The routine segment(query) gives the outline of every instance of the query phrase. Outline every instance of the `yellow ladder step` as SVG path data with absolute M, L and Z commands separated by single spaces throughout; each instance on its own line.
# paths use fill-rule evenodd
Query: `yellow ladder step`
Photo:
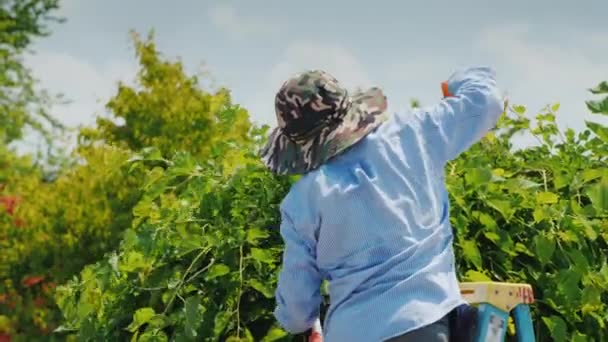
M 507 312 L 509 312 L 519 304 L 530 304 L 534 302 L 533 290 L 531 285 L 522 283 L 483 282 L 464 282 L 459 284 L 462 297 L 470 304 L 476 304 L 487 303 Z

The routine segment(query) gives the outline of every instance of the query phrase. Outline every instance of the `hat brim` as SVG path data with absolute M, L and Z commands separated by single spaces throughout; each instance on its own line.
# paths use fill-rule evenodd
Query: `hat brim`
M 307 141 L 296 143 L 284 134 L 281 128 L 277 127 L 271 133 L 268 142 L 261 152 L 262 160 L 271 171 L 278 174 L 302 174 L 314 170 L 327 161 L 358 142 L 387 119 L 387 98 L 379 88 L 371 88 L 366 91 L 358 93 L 352 96 L 352 105 L 340 124 L 333 129 L 327 128 Z

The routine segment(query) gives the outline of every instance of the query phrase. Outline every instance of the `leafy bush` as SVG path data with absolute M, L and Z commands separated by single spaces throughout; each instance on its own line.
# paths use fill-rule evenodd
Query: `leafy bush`
M 463 276 L 471 280 L 488 279 L 500 281 L 525 282 L 533 285 L 538 300 L 533 307 L 538 338 L 544 341 L 605 341 L 608 337 L 607 317 L 608 289 L 608 169 L 605 164 L 608 153 L 608 141 L 598 135 L 594 137 L 588 129 L 578 134 L 571 130 L 561 133 L 555 124 L 556 105 L 537 115 L 537 126 L 529 130 L 530 121 L 523 116 L 524 108 L 516 105 L 516 117 L 504 117 L 501 124 L 502 134 L 490 136 L 451 164 L 446 171 L 448 187 L 452 203 L 452 223 L 457 231 L 458 258 Z M 512 135 L 521 130 L 529 132 L 538 139 L 539 145 L 513 153 L 509 141 Z M 588 125 L 595 130 L 603 126 Z
M 143 144 L 155 146 L 159 157 L 169 157 L 177 151 L 188 151 L 201 160 L 212 158 L 221 152 L 224 158 L 221 167 L 227 170 L 239 164 L 248 145 L 254 143 L 246 110 L 232 104 L 228 92 L 224 90 L 213 93 L 201 89 L 195 77 L 185 76 L 181 63 L 169 61 L 162 58 L 151 40 L 143 41 L 134 35 L 135 51 L 140 63 L 141 69 L 135 87 L 120 85 L 116 96 L 109 101 L 108 108 L 115 116 L 98 119 L 98 126 L 82 129 L 78 147 L 70 163 L 51 179 L 45 178 L 40 170 L 26 158 L 0 155 L 0 182 L 6 185 L 0 192 L 4 199 L 20 198 L 18 206 L 11 204 L 11 216 L 4 215 L 0 207 L 0 333 L 8 332 L 11 336 L 28 340 L 45 336 L 58 326 L 61 314 L 53 300 L 54 284 L 64 282 L 81 271 L 84 266 L 100 259 L 106 252 L 116 249 L 125 229 L 131 225 L 133 207 L 146 189 L 141 189 L 144 174 L 135 169 L 130 170 L 126 162 L 133 152 L 129 150 Z M 124 119 L 124 125 L 115 124 L 116 119 Z M 31 285 L 31 279 L 40 281 Z
M 57 301 L 65 317 L 64 331 L 72 331 L 81 338 L 100 339 L 238 341 L 266 341 L 292 339 L 272 323 L 273 294 L 282 246 L 278 233 L 278 205 L 292 180 L 271 176 L 252 155 L 248 163 L 233 173 L 222 172 L 217 166 L 199 163 L 184 153 L 171 161 L 140 156 L 132 167 L 147 172 L 144 198 L 134 209 L 135 218 L 118 250 L 97 263 L 86 267 L 79 277 L 58 288 Z M 536 127 L 532 127 L 523 107 L 515 106 L 502 118 L 498 129 L 447 167 L 446 178 L 452 203 L 451 216 L 457 239 L 456 246 L 462 280 L 492 279 L 498 281 L 525 282 L 533 285 L 538 301 L 533 308 L 538 338 L 542 341 L 601 341 L 608 338 L 607 318 L 608 288 L 608 169 L 605 164 L 608 151 L 608 140 L 587 130 L 578 134 L 571 130 L 561 132 L 555 124 L 555 113 L 559 106 L 555 105 L 538 114 Z M 514 152 L 511 143 L 513 135 L 526 131 L 538 138 L 539 145 Z M 590 124 L 594 132 L 606 128 Z
M 0 5 L 1 24 L 9 29 L 0 32 L 0 51 L 6 62 L 0 69 L 0 296 L 0 340 L 63 340 L 75 337 L 92 340 L 259 340 L 268 341 L 293 339 L 275 325 L 273 292 L 282 249 L 277 206 L 294 179 L 271 176 L 253 154 L 263 139 L 264 130 L 251 126 L 245 110 L 232 103 L 227 89 L 211 92 L 200 89 L 197 78 L 185 75 L 181 63 L 163 59 L 150 38 L 144 42 L 134 35 L 135 49 L 141 68 L 134 88 L 121 84 L 107 106 L 113 117 L 99 119 L 96 126 L 82 130 L 78 149 L 71 163 L 49 178 L 31 158 L 17 156 L 7 145 L 21 138 L 26 127 L 34 128 L 50 139 L 50 127 L 59 126 L 45 111 L 50 97 L 34 91 L 35 81 L 21 63 L 21 54 L 33 37 L 47 34 L 43 23 L 57 7 L 57 0 L 11 0 Z M 585 132 L 560 131 L 554 123 L 558 105 L 542 110 L 533 128 L 523 106 L 514 106 L 500 123 L 499 129 L 446 167 L 446 178 L 452 203 L 451 218 L 456 234 L 456 251 L 462 280 L 486 279 L 532 283 L 539 301 L 532 308 L 540 341 L 602 341 L 608 339 L 608 168 L 608 126 L 588 121 Z M 608 83 L 603 82 L 590 92 L 603 97 L 586 103 L 593 113 L 608 114 Z M 515 133 L 527 132 L 538 139 L 538 145 L 514 152 L 511 143 Z M 64 325 L 51 335 L 62 318 Z
M 192 340 L 206 341 L 225 340 L 229 335 L 257 341 L 283 335 L 273 324 L 274 288 L 281 252 L 277 218 L 278 204 L 288 189 L 289 179 L 275 179 L 258 161 L 251 161 L 232 174 L 221 173 L 213 166 L 200 167 L 188 154 L 181 154 L 170 162 L 148 156 L 137 157 L 132 167 L 141 169 L 149 164 L 144 197 L 134 209 L 135 218 L 118 251 L 109 255 L 105 260 L 86 267 L 79 278 L 58 289 L 57 301 L 66 318 L 65 330 L 77 330 L 80 337 L 96 340 L 126 340 L 129 336 L 141 340 Z

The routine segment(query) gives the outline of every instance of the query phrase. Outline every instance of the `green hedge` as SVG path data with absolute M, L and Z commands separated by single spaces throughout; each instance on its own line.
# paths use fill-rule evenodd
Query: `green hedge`
M 65 317 L 64 331 L 95 340 L 131 338 L 135 340 L 268 341 L 293 339 L 277 327 L 272 316 L 274 305 L 273 293 L 283 245 L 278 234 L 279 215 L 277 207 L 293 179 L 273 177 L 252 155 L 247 164 L 230 174 L 208 161 L 203 167 L 185 153 L 170 161 L 140 156 L 131 168 L 147 172 L 144 198 L 134 209 L 135 220 L 127 231 L 119 249 L 101 261 L 86 267 L 76 279 L 58 288 L 57 301 Z M 503 116 L 498 129 L 446 167 L 446 179 L 452 203 L 451 218 L 456 234 L 456 248 L 461 279 L 525 282 L 533 285 L 537 299 L 533 311 L 537 336 L 542 341 L 602 341 L 607 339 L 608 267 L 608 170 L 606 163 L 608 140 L 597 133 L 599 125 L 588 125 L 596 134 L 588 130 L 578 134 L 571 130 L 561 132 L 555 124 L 556 105 L 539 113 L 534 128 L 519 105 Z M 514 152 L 511 143 L 513 135 L 526 132 L 538 138 L 538 145 Z

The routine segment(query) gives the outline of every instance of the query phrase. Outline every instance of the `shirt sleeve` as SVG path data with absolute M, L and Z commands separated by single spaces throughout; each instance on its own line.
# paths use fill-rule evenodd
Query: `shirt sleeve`
M 305 238 L 303 234 L 299 234 L 291 218 L 286 212 L 282 210 L 281 232 L 285 245 L 282 268 L 279 274 L 276 296 L 277 306 L 274 313 L 280 325 L 287 331 L 293 334 L 302 333 L 312 328 L 319 315 L 319 311 L 322 298 L 320 292 L 322 278 L 316 265 L 315 247 L 316 243 Z
M 496 85 L 494 69 L 487 67 L 473 67 L 455 73 L 447 81 L 447 90 L 452 96 L 445 98 L 437 105 L 428 110 L 417 112 L 416 117 L 420 122 L 424 138 L 427 142 L 431 152 L 442 165 L 457 157 L 482 138 L 491 128 L 495 126 L 503 111 L 503 102 Z

